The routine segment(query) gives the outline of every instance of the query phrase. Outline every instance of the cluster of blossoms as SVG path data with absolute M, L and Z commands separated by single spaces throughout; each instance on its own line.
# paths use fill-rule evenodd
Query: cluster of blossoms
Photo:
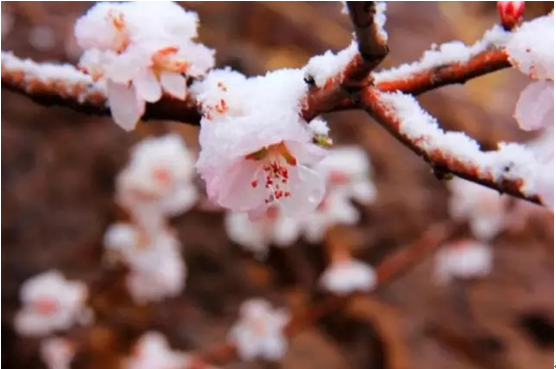
M 187 211 L 197 202 L 198 194 L 193 182 L 193 165 L 194 161 L 180 136 L 176 134 L 146 139 L 132 149 L 130 161 L 117 178 L 117 202 L 130 214 L 132 223 L 118 223 L 111 226 L 105 234 L 104 244 L 110 255 L 117 255 L 119 259 L 129 267 L 130 271 L 126 281 L 128 289 L 133 299 L 140 303 L 156 300 L 179 294 L 183 290 L 186 276 L 186 267 L 180 252 L 181 245 L 175 234 L 168 226 L 168 218 Z
M 463 239 L 446 245 L 435 255 L 435 277 L 441 283 L 447 283 L 454 279 L 463 279 L 480 278 L 486 276 L 491 272 L 492 268 L 493 251 L 490 245 L 470 239 Z
M 80 67 L 96 81 L 105 81 L 113 119 L 126 130 L 131 130 L 144 113 L 146 102 L 157 102 L 165 92 L 176 99 L 185 100 L 187 92 L 186 76 L 197 77 L 202 75 L 214 65 L 214 51 L 192 41 L 197 35 L 198 16 L 193 12 L 187 12 L 175 2 L 133 2 L 117 3 L 109 2 L 97 4 L 78 20 L 75 26 L 75 34 L 78 45 L 84 51 L 80 61 Z

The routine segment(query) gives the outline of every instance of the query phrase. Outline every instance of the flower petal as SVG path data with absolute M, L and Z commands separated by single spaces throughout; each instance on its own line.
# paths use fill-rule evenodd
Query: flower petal
M 325 189 L 325 182 L 323 177 L 313 170 L 303 166 L 297 166 L 290 169 L 290 190 L 291 196 L 280 199 L 280 205 L 283 210 L 285 215 L 291 217 L 298 217 L 313 212 L 324 197 Z
M 554 123 L 554 86 L 553 82 L 547 81 L 538 81 L 529 84 L 521 93 L 517 102 L 514 116 L 523 130 L 535 130 Z
M 327 150 L 320 147 L 311 143 L 302 143 L 294 141 L 288 141 L 284 143 L 288 149 L 293 156 L 297 159 L 298 163 L 304 163 L 302 164 L 312 165 L 317 163 L 323 159 L 327 154 Z
M 129 85 L 114 83 L 111 80 L 107 81 L 108 99 L 111 112 L 113 118 L 117 124 L 127 131 L 133 130 L 144 111 L 144 104 L 139 103 L 134 89 Z
M 162 94 L 162 89 L 153 71 L 149 68 L 145 68 L 138 73 L 133 79 L 133 84 L 136 90 L 137 95 L 143 99 L 148 102 L 156 102 L 161 98 Z
M 218 203 L 222 206 L 237 211 L 248 211 L 258 207 L 262 204 L 267 193 L 264 183 L 262 176 L 262 171 L 257 173 L 262 165 L 257 161 L 245 160 L 242 160 L 232 165 L 222 177 L 222 180 L 218 182 L 221 186 L 218 197 Z M 259 180 L 253 187 L 253 180 Z
M 186 79 L 178 73 L 163 71 L 160 74 L 160 82 L 164 91 L 177 98 L 181 100 L 184 100 L 186 96 Z

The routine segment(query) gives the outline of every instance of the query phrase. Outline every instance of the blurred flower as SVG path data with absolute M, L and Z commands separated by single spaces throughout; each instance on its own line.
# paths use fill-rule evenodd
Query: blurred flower
M 371 291 L 376 285 L 376 273 L 372 267 L 362 262 L 349 258 L 342 258 L 338 260 L 333 260 L 324 272 L 320 280 L 321 285 L 330 292 L 340 295 L 345 295 L 357 291 Z
M 57 337 L 43 339 L 40 344 L 40 355 L 42 360 L 48 369 L 69 369 L 71 361 L 72 361 L 75 355 L 75 349 L 71 342 L 66 339 Z
M 444 246 L 437 254 L 435 258 L 435 275 L 441 283 L 445 283 L 455 278 L 469 279 L 470 278 L 483 277 L 489 274 L 492 269 L 492 249 L 490 245 L 472 240 L 461 240 Z
M 326 179 L 326 194 L 316 211 L 306 217 L 303 221 L 303 227 L 307 240 L 314 243 L 321 242 L 326 231 L 331 225 L 338 224 L 354 225 L 360 220 L 359 210 L 350 202 L 354 200 L 361 204 L 368 205 L 376 200 L 376 188 L 371 178 L 372 172 L 369 160 L 366 154 L 361 148 L 354 146 L 344 146 L 329 150 L 327 157 L 315 166 L 315 170 Z
M 232 241 L 255 253 L 259 257 L 264 258 L 267 254 L 271 244 L 282 247 L 288 246 L 294 243 L 297 239 L 301 231 L 301 225 L 299 220 L 289 218 L 284 215 L 278 206 L 273 206 L 268 208 L 264 215 L 256 219 L 250 219 L 247 213 L 233 212 L 228 212 L 225 217 L 225 225 L 228 236 Z
M 165 231 L 150 235 L 142 234 L 139 229 L 130 224 L 118 223 L 108 228 L 105 234 L 104 243 L 109 253 L 115 254 L 129 267 L 130 271 L 126 278 L 126 285 L 134 301 L 138 303 L 144 303 L 150 301 L 159 301 L 165 298 L 178 295 L 184 288 L 187 275 L 187 270 L 181 254 L 179 241 L 171 231 Z
M 133 147 L 129 163 L 117 177 L 117 201 L 130 212 L 135 223 L 148 233 L 156 233 L 165 227 L 167 217 L 174 216 L 186 211 L 193 207 L 198 198 L 198 192 L 193 182 L 194 176 L 194 159 L 179 134 L 171 134 L 162 137 L 145 139 Z
M 181 100 L 186 98 L 186 76 L 200 76 L 214 65 L 214 51 L 192 41 L 197 35 L 198 18 L 196 13 L 186 11 L 174 2 L 153 3 L 149 2 L 138 2 L 110 3 L 98 3 L 75 23 L 75 36 L 80 47 L 85 51 L 80 62 L 81 68 L 96 80 L 101 79 L 107 82 L 109 104 L 114 120 L 124 129 L 131 130 L 143 114 L 146 102 L 157 102 L 162 96 L 163 91 Z
M 261 299 L 252 299 L 243 303 L 240 309 L 240 319 L 231 329 L 227 339 L 236 345 L 239 357 L 243 360 L 252 360 L 256 358 L 261 358 L 269 360 L 278 360 L 284 355 L 287 349 L 287 341 L 284 335 L 283 329 L 289 320 L 289 314 L 283 310 L 274 310 L 270 304 L 266 301 Z
M 43 52 L 52 50 L 56 45 L 56 35 L 54 29 L 48 26 L 38 26 L 31 29 L 28 40 L 29 42 L 35 49 Z
M 454 178 L 447 184 L 451 194 L 448 206 L 449 213 L 452 218 L 457 221 L 468 221 L 473 235 L 480 240 L 486 241 L 490 240 L 503 231 L 506 225 L 506 217 L 508 210 L 508 199 L 502 196 L 497 192 L 491 189 L 463 179 Z
M 133 355 L 125 361 L 124 368 L 127 369 L 185 369 L 189 368 L 190 362 L 190 358 L 188 354 L 178 351 L 171 350 L 166 339 L 163 334 L 156 332 L 147 332 L 141 337 L 135 345 Z
M 30 278 L 21 286 L 20 297 L 24 306 L 16 315 L 14 324 L 17 332 L 27 336 L 42 336 L 57 330 L 67 329 L 80 320 L 80 316 L 86 311 L 85 304 L 88 295 L 87 286 L 82 282 L 71 282 L 66 280 L 60 272 L 52 270 Z

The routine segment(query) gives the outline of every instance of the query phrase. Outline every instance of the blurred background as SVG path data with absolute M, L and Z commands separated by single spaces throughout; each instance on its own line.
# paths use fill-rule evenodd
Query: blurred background
M 173 347 L 182 350 L 200 349 L 225 340 L 227 330 L 236 319 L 239 304 L 249 297 L 262 296 L 280 305 L 297 306 L 311 300 L 315 279 L 327 265 L 322 247 L 299 242 L 288 249 L 272 248 L 268 260 L 260 261 L 230 241 L 225 233 L 222 213 L 194 210 L 171 220 L 178 231 L 189 270 L 185 291 L 177 298 L 142 307 L 132 303 L 120 283 L 124 271 L 103 266 L 102 237 L 107 226 L 124 216 L 114 203 L 114 178 L 127 161 L 129 148 L 143 137 L 179 131 L 191 149 L 197 150 L 198 128 L 166 121 L 144 123 L 133 133 L 125 133 L 107 117 L 84 116 L 65 108 L 39 106 L 27 98 L 3 90 L 2 100 L 2 365 L 6 368 L 43 368 L 36 339 L 20 338 L 13 329 L 13 317 L 20 305 L 18 291 L 24 279 L 54 267 L 70 278 L 86 281 L 94 295 L 95 325 L 87 329 L 77 328 L 69 334 L 89 341 L 88 352 L 78 354 L 71 368 L 117 368 L 117 357 L 127 354 L 134 340 L 149 328 L 164 332 Z M 462 286 L 440 286 L 432 281 L 432 255 L 387 286 L 373 293 L 373 297 L 391 308 L 397 328 L 395 337 L 383 337 L 377 328 L 350 316 L 326 317 L 294 338 L 287 355 L 278 365 L 259 362 L 226 364 L 225 368 L 362 368 L 393 369 L 391 355 L 406 355 L 411 368 L 546 368 L 553 359 L 553 239 L 531 227 L 500 234 L 493 242 L 494 268 L 486 278 Z M 379 196 L 373 205 L 360 208 L 363 220 L 348 232 L 355 256 L 375 266 L 392 253 L 418 239 L 432 225 L 447 219 L 448 190 L 422 161 L 361 112 L 343 112 L 327 116 L 335 144 L 359 144 L 369 155 Z M 184 2 L 182 6 L 200 13 L 200 41 L 217 50 L 217 66 L 229 66 L 251 76 L 273 69 L 303 66 L 311 56 L 329 49 L 338 51 L 350 43 L 351 31 L 348 17 L 340 12 L 340 2 Z M 529 81 L 517 71 L 507 70 L 468 82 L 465 86 L 448 86 L 418 98 L 446 129 L 465 131 L 488 149 L 500 141 L 524 141 L 535 137 L 519 130 L 512 116 L 519 93 Z M 397 2 L 389 4 L 387 25 L 390 54 L 380 67 L 389 67 L 417 59 L 432 44 L 458 39 L 471 44 L 498 20 L 496 2 Z M 72 36 L 73 21 L 91 6 L 92 2 L 2 2 L 2 49 L 33 60 L 77 63 L 79 51 Z M 551 12 L 553 2 L 527 2 L 525 19 Z M 403 354 L 392 348 L 404 346 Z

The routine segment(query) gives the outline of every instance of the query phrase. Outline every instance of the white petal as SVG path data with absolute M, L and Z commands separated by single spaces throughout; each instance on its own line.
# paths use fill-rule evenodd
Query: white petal
M 248 250 L 258 254 L 264 255 L 267 253 L 269 246 L 266 238 L 260 227 L 258 227 L 256 223 L 250 221 L 247 214 L 243 213 L 231 213 L 226 214 L 225 221 L 225 228 L 229 238 L 234 242 L 244 247 Z
M 282 247 L 291 245 L 296 242 L 300 232 L 300 225 L 299 221 L 280 215 L 275 222 L 274 227 L 274 241 L 277 246 L 282 246 Z
M 123 84 L 119 84 L 108 81 L 107 85 L 108 91 L 108 99 L 112 116 L 116 123 L 121 126 L 124 130 L 129 131 L 133 130 L 144 111 L 144 106 L 141 108 L 138 103 L 137 97 L 134 90 L 131 86 L 127 86 Z
M 538 129 L 546 125 L 553 124 L 554 120 L 554 86 L 553 82 L 547 81 L 538 81 L 529 84 L 521 93 L 517 102 L 514 116 L 518 120 L 520 127 L 524 130 L 533 130 Z
M 260 206 L 261 203 L 264 203 L 264 198 L 267 192 L 262 178 L 258 178 L 258 182 L 255 188 L 252 185 L 252 181 L 257 178 L 255 176 L 259 170 L 261 165 L 258 161 L 248 160 L 243 160 L 231 166 L 223 177 L 222 184 L 222 188 L 218 197 L 218 203 L 222 206 L 237 211 L 248 211 Z M 261 170 L 259 174 L 263 175 Z
M 310 165 L 318 163 L 321 160 L 326 157 L 328 151 L 314 144 L 309 143 L 303 144 L 299 142 L 293 141 L 286 141 L 286 146 L 293 156 L 297 159 L 298 163 Z
M 376 188 L 372 182 L 368 181 L 359 181 L 352 186 L 352 194 L 354 199 L 362 204 L 369 204 L 375 201 L 377 193 Z
M 303 166 L 297 166 L 290 169 L 290 190 L 291 196 L 280 199 L 280 205 L 286 216 L 295 217 L 300 217 L 315 210 L 318 205 L 322 200 L 325 192 L 325 182 L 323 177 L 313 170 Z
M 162 89 L 153 71 L 149 68 L 143 68 L 133 79 L 133 83 L 136 90 L 136 94 L 144 100 L 148 102 L 156 102 L 161 98 L 162 94 Z
M 186 80 L 181 74 L 177 73 L 162 71 L 160 75 L 160 82 L 165 92 L 181 100 L 184 100 L 186 96 Z

